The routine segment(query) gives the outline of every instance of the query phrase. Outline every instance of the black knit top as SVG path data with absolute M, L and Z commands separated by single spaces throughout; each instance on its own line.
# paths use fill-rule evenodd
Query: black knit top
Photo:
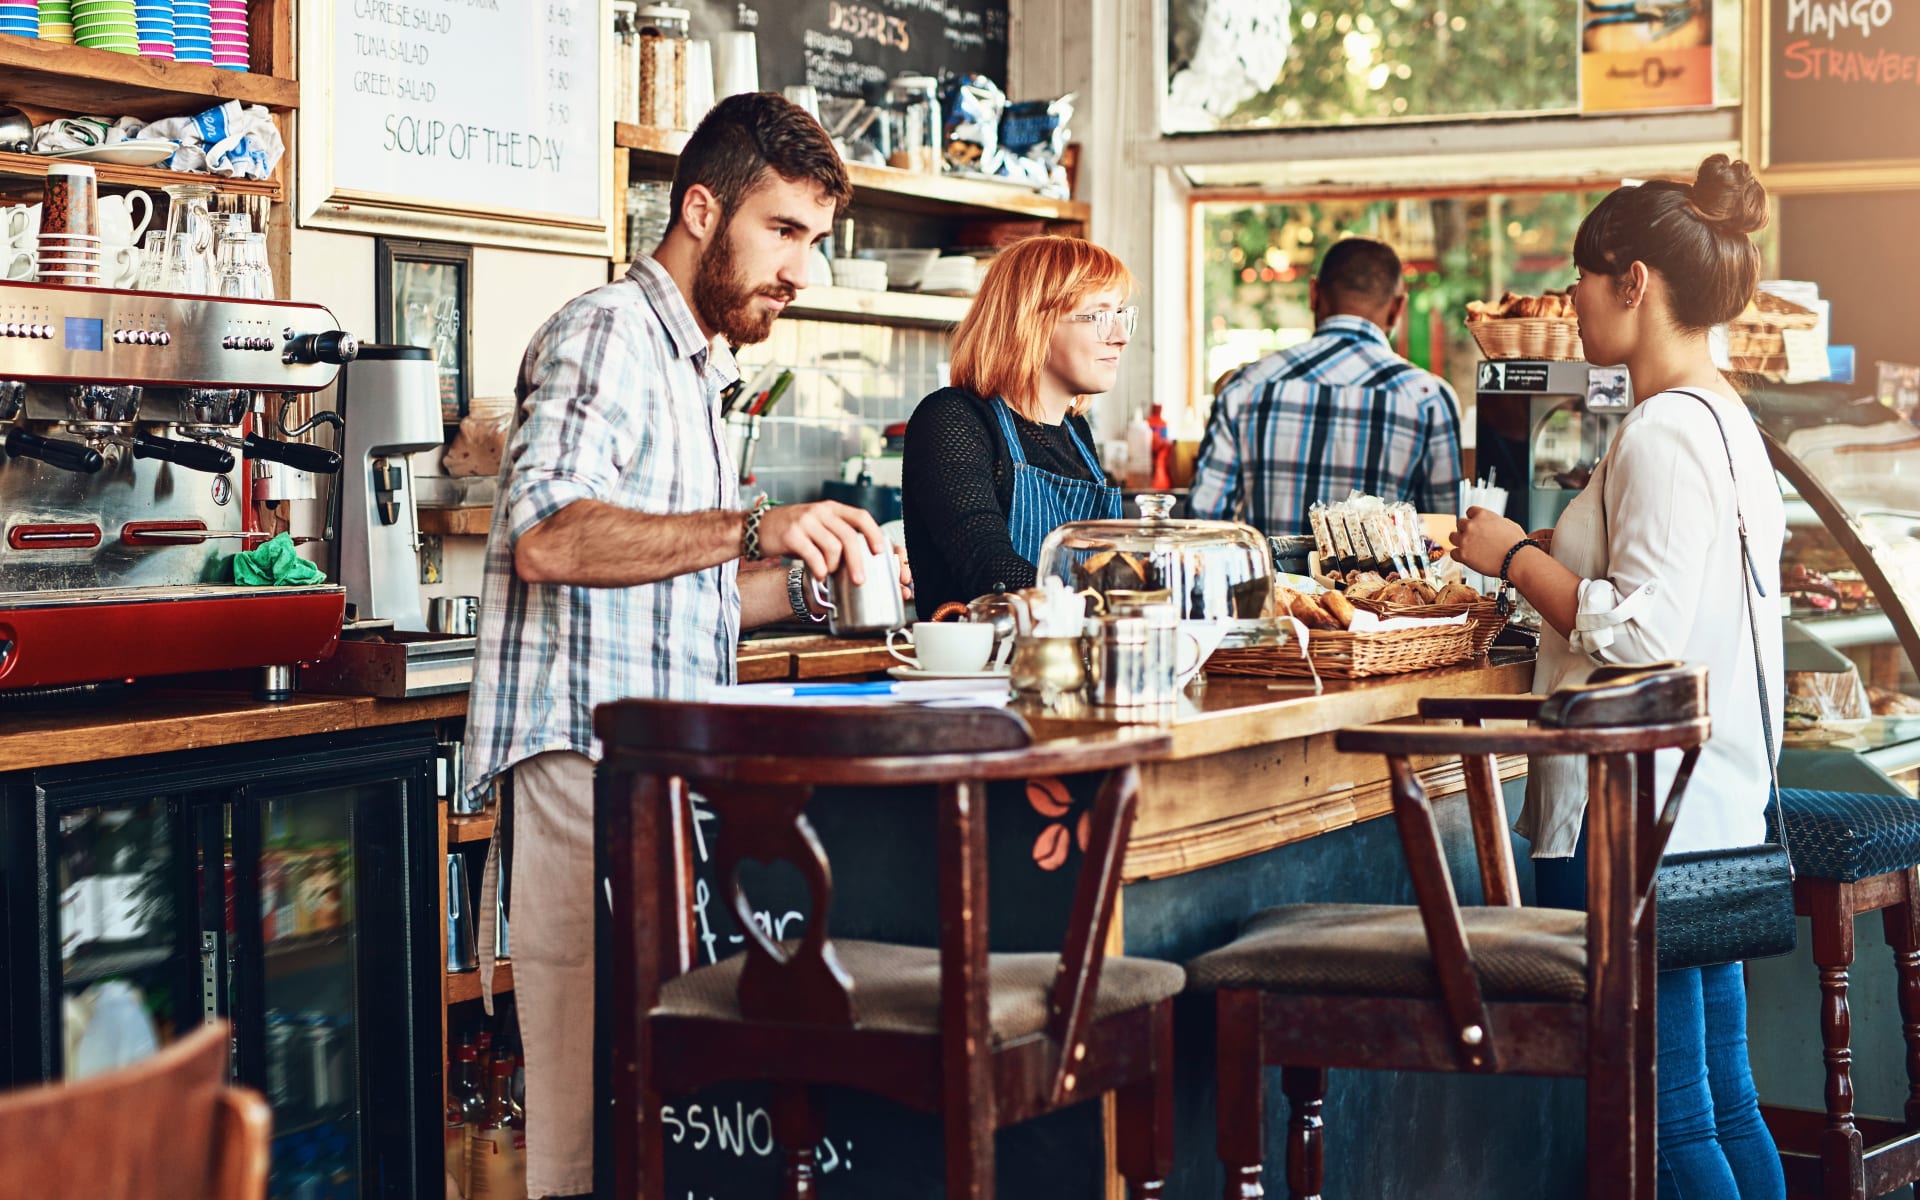
M 1002 584 L 1012 590 L 1036 583 L 1035 566 L 1015 552 L 1008 529 L 1013 487 L 1012 458 L 998 428 L 992 401 L 960 388 L 949 387 L 930 394 L 917 407 L 908 423 L 903 464 L 903 519 L 919 617 L 925 620 L 942 602 L 968 601 Z M 1072 438 L 1077 435 L 1090 450 L 1096 447 L 1085 417 L 1069 417 L 1061 426 L 1037 423 L 1009 410 L 1028 465 L 1073 479 L 1097 481 Z

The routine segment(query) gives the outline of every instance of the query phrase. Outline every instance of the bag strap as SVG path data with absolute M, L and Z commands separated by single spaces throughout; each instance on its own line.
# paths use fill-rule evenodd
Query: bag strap
M 1788 849 L 1771 726 L 1770 707 L 1753 596 L 1755 591 L 1765 594 L 1760 584 L 1750 549 L 1747 527 L 1738 492 L 1738 478 L 1729 436 L 1719 412 L 1706 397 L 1691 389 L 1669 389 L 1680 394 L 1690 396 L 1703 404 L 1714 420 L 1722 440 L 1734 486 L 1734 500 L 1743 566 L 1743 595 L 1752 641 L 1763 734 L 1767 751 L 1770 785 L 1770 805 L 1774 808 L 1776 836 L 1783 849 Z M 1789 849 L 1790 878 L 1793 873 Z

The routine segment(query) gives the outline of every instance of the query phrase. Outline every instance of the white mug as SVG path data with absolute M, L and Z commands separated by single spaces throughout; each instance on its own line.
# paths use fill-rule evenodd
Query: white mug
M 121 289 L 132 289 L 140 274 L 144 256 L 139 248 L 130 245 L 109 245 L 103 248 L 102 273 L 103 279 L 109 287 Z
M 993 648 L 994 630 L 990 624 L 963 621 L 949 622 L 915 622 L 908 631 L 890 630 L 887 641 L 889 653 L 902 662 L 930 674 L 970 674 L 984 671 Z M 915 649 L 913 658 L 903 654 L 894 644 L 895 635 L 901 636 Z
M 136 189 L 121 195 L 102 196 L 98 203 L 100 235 L 108 244 L 135 245 L 150 223 L 153 213 L 153 203 L 149 193 Z M 140 212 L 137 221 L 133 215 L 136 208 Z
M 22 248 L 13 248 L 8 253 L 5 277 L 10 280 L 21 281 L 34 281 L 37 273 L 35 257 L 32 251 Z
M 16 247 L 32 245 L 37 239 L 39 226 L 40 205 L 13 205 L 4 210 L 4 222 L 5 240 Z

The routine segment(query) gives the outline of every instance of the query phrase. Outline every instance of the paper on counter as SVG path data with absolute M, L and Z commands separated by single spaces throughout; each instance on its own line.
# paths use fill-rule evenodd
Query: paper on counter
M 1010 685 L 1005 678 L 981 680 L 907 680 L 867 689 L 855 684 L 843 691 L 832 685 L 764 683 L 725 686 L 712 690 L 706 701 L 720 704 L 831 707 L 883 707 L 907 704 L 938 707 L 1004 707 L 1011 699 Z
M 1349 632 L 1358 633 L 1389 632 L 1398 630 L 1436 626 L 1457 626 L 1465 624 L 1471 614 L 1465 611 L 1449 617 L 1418 618 L 1412 617 L 1383 618 L 1365 609 L 1356 609 L 1349 627 Z

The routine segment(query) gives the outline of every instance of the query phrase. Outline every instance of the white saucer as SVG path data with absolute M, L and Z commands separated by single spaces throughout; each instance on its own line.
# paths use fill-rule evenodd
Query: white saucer
M 927 671 L 917 667 L 901 665 L 890 668 L 887 673 L 894 679 L 905 681 L 922 680 L 974 680 L 1003 679 L 1008 678 L 1010 673 L 1006 667 L 992 668 L 985 670 L 969 672 L 939 673 Z
M 55 158 L 133 166 L 151 165 L 170 157 L 179 147 L 176 142 L 165 139 L 132 139 L 103 146 L 87 147 L 54 152 L 43 156 Z

